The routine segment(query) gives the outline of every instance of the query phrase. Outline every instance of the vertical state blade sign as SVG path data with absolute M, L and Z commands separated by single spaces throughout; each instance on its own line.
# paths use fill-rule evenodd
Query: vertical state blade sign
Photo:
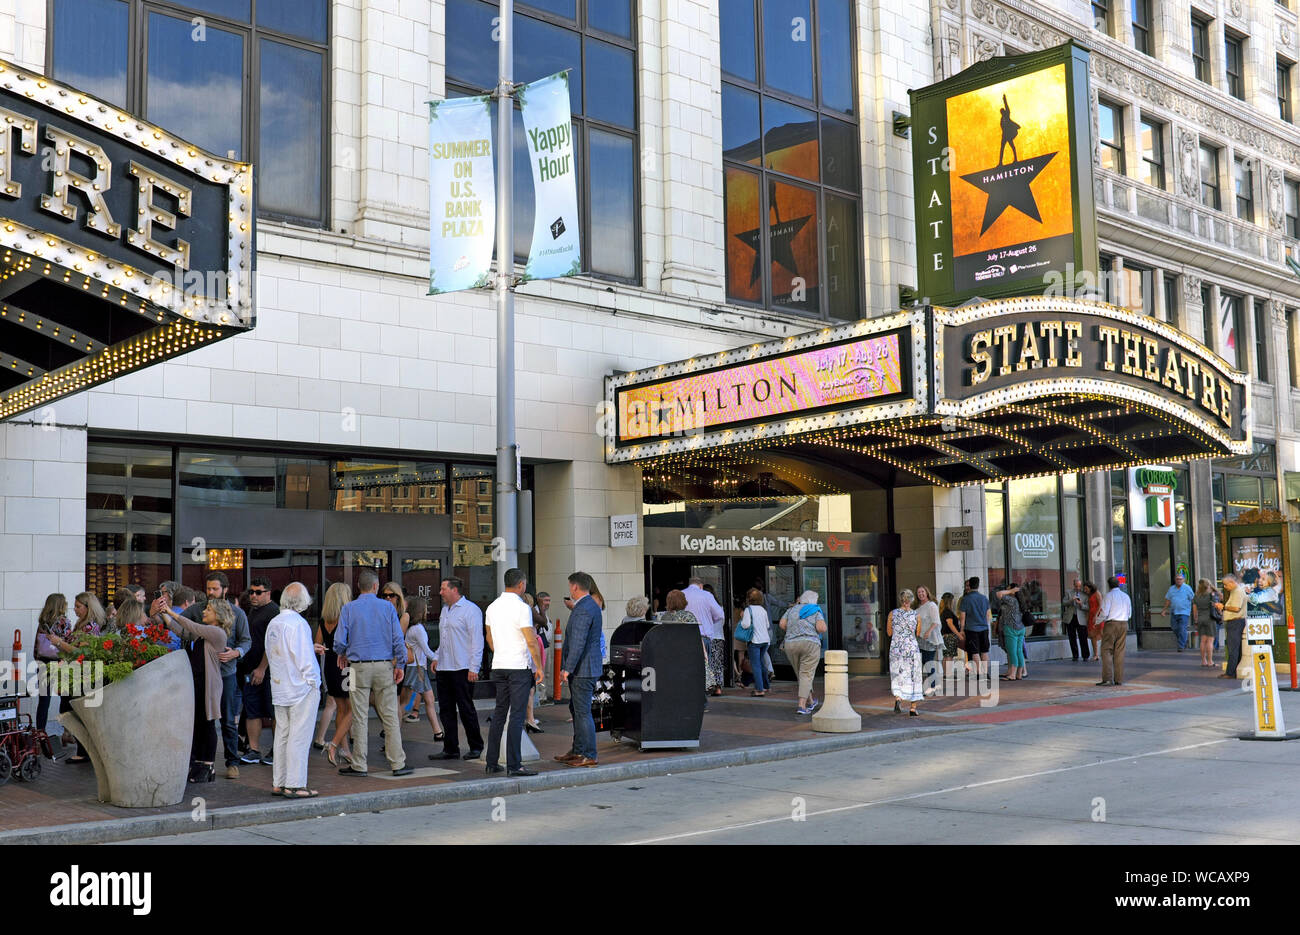
M 490 270 L 495 238 L 496 202 L 489 100 L 488 96 L 430 102 L 429 159 L 430 209 L 430 277 L 428 294 L 438 294 L 491 285 Z
M 535 224 L 524 280 L 544 279 L 578 275 L 581 263 L 573 137 L 569 92 L 569 74 L 568 70 L 523 86 L 518 93 L 535 190 Z

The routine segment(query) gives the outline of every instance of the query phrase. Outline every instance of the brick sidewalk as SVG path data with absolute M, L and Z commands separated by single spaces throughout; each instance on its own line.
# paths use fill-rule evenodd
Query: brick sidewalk
M 1235 683 L 1215 678 L 1219 671 L 1198 668 L 1198 654 L 1141 653 L 1126 658 L 1126 683 L 1120 687 L 1095 687 L 1100 668 L 1097 663 L 1039 662 L 1031 667 L 1028 681 L 998 683 L 998 705 L 985 707 L 977 697 L 949 697 L 922 701 L 920 718 L 895 715 L 887 677 L 865 676 L 850 680 L 850 700 L 863 718 L 863 731 L 941 724 L 946 726 L 988 724 L 1112 707 L 1145 704 L 1218 693 L 1236 687 Z M 240 779 L 226 780 L 220 770 L 214 783 L 189 786 L 184 803 L 164 809 L 122 809 L 95 801 L 96 787 L 92 767 L 44 760 L 42 776 L 33 784 L 11 781 L 0 789 L 0 831 L 151 815 L 189 813 L 194 796 L 203 797 L 207 810 L 280 801 L 269 796 L 271 767 L 242 765 Z M 685 753 L 722 751 L 822 736 L 811 731 L 808 717 L 795 717 L 795 684 L 779 681 L 766 698 L 751 698 L 748 689 L 729 689 L 723 698 L 711 698 L 698 750 L 639 752 L 632 743 L 615 743 L 605 734 L 597 735 L 601 765 L 678 757 Z M 444 784 L 486 778 L 483 761 L 428 761 L 427 755 L 441 751 L 426 720 L 402 725 L 404 749 L 415 774 L 401 779 L 390 779 L 383 756 L 377 718 L 371 717 L 370 777 L 363 779 L 340 777 L 320 753 L 312 753 L 308 782 L 325 797 L 378 789 Z M 534 767 L 542 771 L 566 770 L 550 758 L 569 749 L 571 730 L 565 705 L 549 705 L 535 711 L 546 733 L 532 736 L 542 758 Z

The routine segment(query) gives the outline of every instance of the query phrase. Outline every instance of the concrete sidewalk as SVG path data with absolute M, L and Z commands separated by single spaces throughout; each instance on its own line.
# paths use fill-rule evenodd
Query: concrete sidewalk
M 699 750 L 639 752 L 633 744 L 612 742 L 605 733 L 598 736 L 601 767 L 577 771 L 555 764 L 551 757 L 570 748 L 571 730 L 565 705 L 543 706 L 536 713 L 546 732 L 533 737 L 541 756 L 536 779 L 485 777 L 483 761 L 428 761 L 428 754 L 441 752 L 426 721 L 403 725 L 404 750 L 415 775 L 392 779 L 382 758 L 377 719 L 371 717 L 371 776 L 363 779 L 341 777 L 319 753 L 312 756 L 309 782 L 321 795 L 313 800 L 288 801 L 270 796 L 271 767 L 242 765 L 240 779 L 190 786 L 182 804 L 160 809 L 122 809 L 96 802 L 92 768 L 44 760 L 44 773 L 35 784 L 11 782 L 0 789 L 0 843 L 84 843 L 196 831 L 325 815 L 429 804 L 776 760 L 983 727 L 996 723 L 1156 703 L 1241 689 L 1235 682 L 1215 678 L 1219 670 L 1199 669 L 1197 655 L 1147 653 L 1128 657 L 1125 685 L 1098 688 L 1099 664 L 1066 662 L 1032 663 L 1028 681 L 998 683 L 992 697 L 946 697 L 923 701 L 918 719 L 894 714 L 888 679 L 876 676 L 851 679 L 850 698 L 864 720 L 861 734 L 827 735 L 812 732 L 808 718 L 795 716 L 794 683 L 778 683 L 766 698 L 751 698 L 748 689 L 729 689 L 724 697 L 710 699 Z

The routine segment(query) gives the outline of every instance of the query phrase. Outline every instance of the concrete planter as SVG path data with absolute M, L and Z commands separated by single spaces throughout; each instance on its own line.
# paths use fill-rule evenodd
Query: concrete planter
M 187 655 L 176 650 L 141 667 L 127 679 L 104 686 L 99 705 L 93 707 L 85 697 L 72 700 L 72 711 L 59 715 L 59 722 L 86 747 L 96 773 L 99 801 L 125 807 L 157 807 L 175 805 L 185 797 L 193 729 L 194 707 L 193 675 Z

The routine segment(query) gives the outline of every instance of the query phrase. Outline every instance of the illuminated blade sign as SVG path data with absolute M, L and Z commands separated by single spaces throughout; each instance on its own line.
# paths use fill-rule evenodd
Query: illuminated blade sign
M 1041 53 L 983 61 L 948 80 L 911 93 L 920 295 L 937 304 L 956 305 L 974 296 L 987 298 L 1040 294 L 1056 289 L 1056 296 L 1073 296 L 1078 285 L 1095 282 L 1097 256 L 1088 89 L 1088 52 L 1068 43 Z

